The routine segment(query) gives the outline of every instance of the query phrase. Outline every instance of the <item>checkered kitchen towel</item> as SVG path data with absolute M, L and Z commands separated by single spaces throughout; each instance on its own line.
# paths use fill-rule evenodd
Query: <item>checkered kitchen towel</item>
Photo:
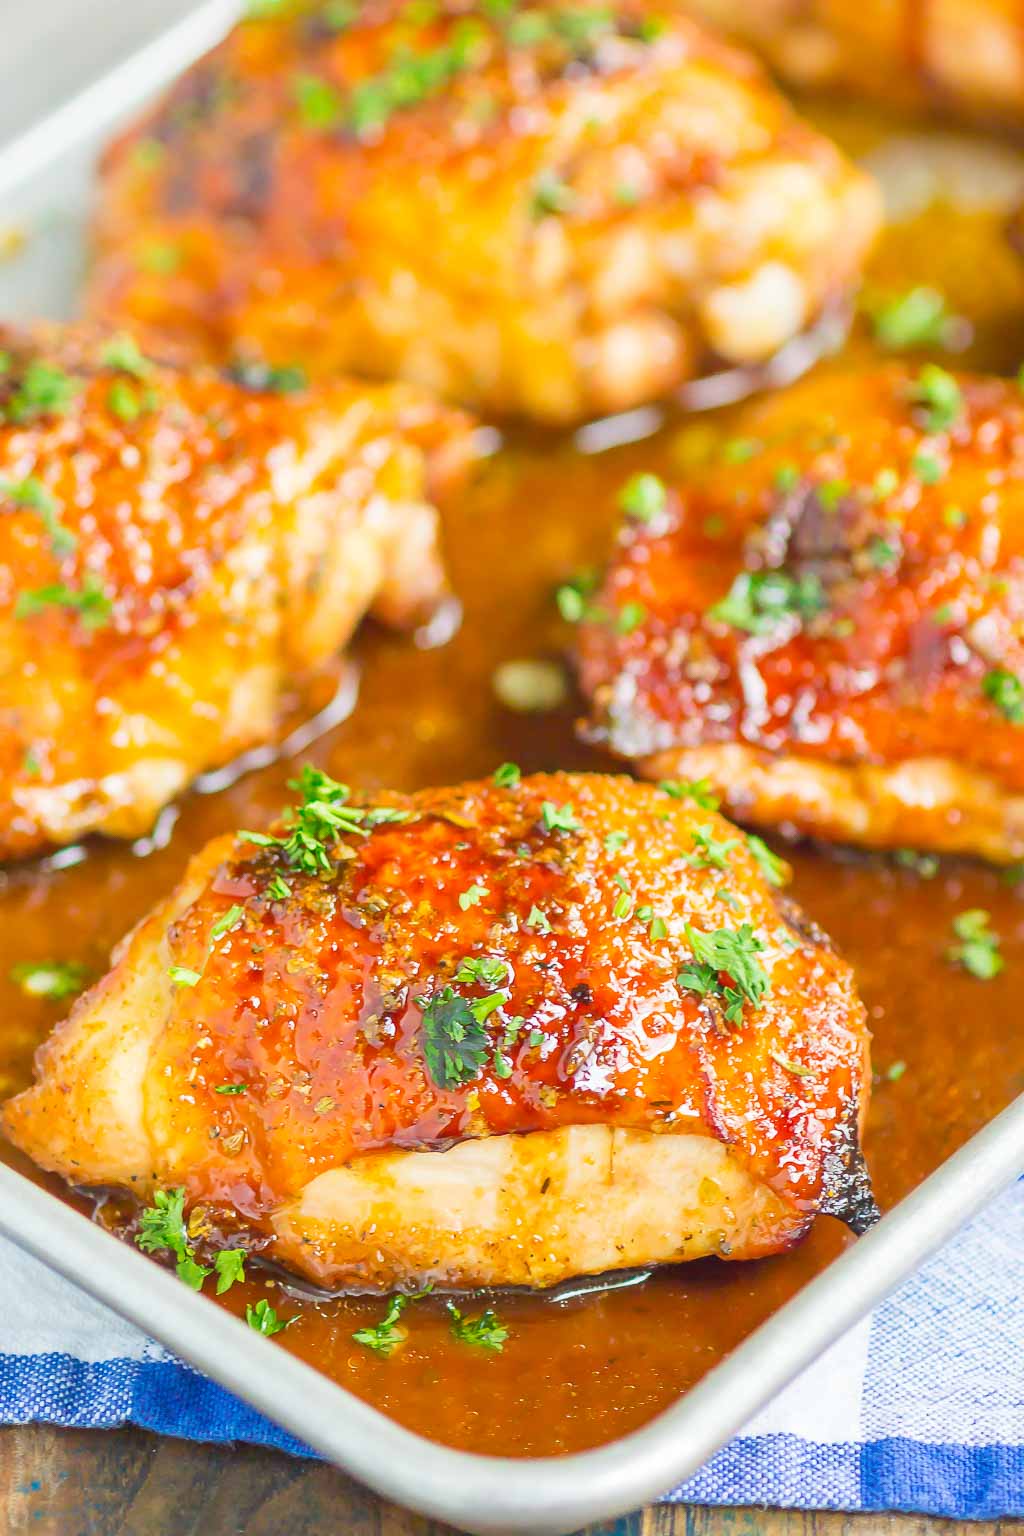
M 693 1502 L 874 1510 L 908 1510 L 964 1518 L 1024 1515 L 1024 1179 L 1006 1192 L 903 1288 L 787 1389 L 673 1498 Z M 44 1421 L 66 1425 L 108 1427 L 129 1422 L 163 1433 L 207 1441 L 249 1441 L 309 1455 L 302 1445 L 17 1250 L 0 1242 L 0 1422 Z

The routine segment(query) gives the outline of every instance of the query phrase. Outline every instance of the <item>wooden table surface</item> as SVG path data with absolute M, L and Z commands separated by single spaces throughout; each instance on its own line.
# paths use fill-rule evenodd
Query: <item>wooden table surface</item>
M 332 1468 L 260 1449 L 207 1447 L 156 1437 L 135 1429 L 112 1431 L 62 1430 L 35 1426 L 0 1429 L 0 1536 L 264 1536 L 450 1536 L 446 1528 L 383 1503 Z M 588 1536 L 956 1536 L 985 1536 L 1024 1531 L 1024 1521 L 961 1523 L 914 1516 L 862 1515 L 661 1506 L 589 1530 Z

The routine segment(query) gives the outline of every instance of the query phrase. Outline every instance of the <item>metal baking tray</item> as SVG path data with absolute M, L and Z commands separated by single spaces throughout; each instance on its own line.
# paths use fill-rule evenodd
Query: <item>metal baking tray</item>
M 241 1397 L 350 1474 L 391 1500 L 480 1536 L 561 1533 L 636 1508 L 692 1475 L 782 1387 L 915 1270 L 1002 1187 L 1024 1171 L 1024 1095 L 978 1134 L 674 1405 L 638 1431 L 593 1451 L 546 1459 L 503 1459 L 448 1449 L 406 1430 L 202 1297 L 47 1192 L 0 1163 L 0 1233 L 144 1330 L 172 1352 Z M 109 0 L 49 0 L 68 17 L 61 43 L 72 52 L 79 74 L 65 103 L 34 121 L 28 90 L 23 129 L 0 150 L 0 234 L 26 227 L 33 237 L 24 255 L 0 265 L 0 316 L 17 319 L 73 312 L 95 156 L 106 134 L 215 40 L 237 14 L 235 0 L 211 0 L 182 7 L 181 0 L 146 0 L 141 7 L 151 34 L 139 38 L 139 10 L 129 19 Z M 33 36 L 19 5 L 22 61 L 30 60 Z M 125 38 L 126 53 L 110 68 L 111 44 Z

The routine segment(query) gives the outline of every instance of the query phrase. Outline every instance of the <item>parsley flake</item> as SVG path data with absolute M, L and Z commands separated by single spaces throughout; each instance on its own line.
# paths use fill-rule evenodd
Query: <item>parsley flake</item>
M 665 511 L 668 493 L 664 482 L 656 475 L 649 473 L 639 473 L 632 476 L 622 488 L 618 500 L 619 509 L 630 519 L 645 524 L 650 523 Z
M 0 494 L 20 508 L 30 510 L 38 514 L 49 537 L 54 554 L 60 557 L 73 553 L 77 546 L 77 537 L 61 523 L 57 501 L 42 482 L 31 476 L 18 481 L 0 481 Z
M 952 928 L 958 942 L 948 948 L 947 957 L 950 962 L 960 966 L 976 979 L 992 980 L 1004 969 L 1004 961 L 1000 952 L 1000 938 L 990 927 L 990 914 L 982 909 L 970 909 L 954 917 Z
M 175 1257 L 178 1277 L 192 1289 L 200 1291 L 204 1279 L 212 1272 L 197 1262 L 186 1232 L 184 1213 L 185 1190 L 182 1186 L 174 1189 L 154 1191 L 153 1205 L 141 1211 L 135 1242 L 145 1253 L 169 1252 Z
M 1016 725 L 1024 724 L 1024 683 L 1013 673 L 1006 668 L 998 667 L 987 672 L 982 680 L 982 693 L 1010 723 Z
M 396 1325 L 409 1300 L 405 1294 L 397 1294 L 390 1298 L 385 1314 L 379 1323 L 359 1328 L 351 1334 L 355 1342 L 384 1358 L 388 1358 L 404 1343 L 407 1336 L 405 1328 Z
M 93 572 L 87 572 L 81 588 L 73 588 L 64 583 L 56 583 L 20 592 L 17 598 L 14 611 L 16 619 L 22 620 L 33 617 L 52 607 L 63 608 L 75 612 L 84 628 L 91 631 L 105 627 L 110 620 L 113 606 L 103 589 L 98 577 Z
M 756 636 L 769 634 L 788 618 L 802 623 L 822 612 L 827 603 L 820 578 L 812 573 L 796 577 L 782 569 L 756 572 L 743 571 L 736 576 L 728 593 L 708 610 L 708 617 Z
M 453 1302 L 448 1302 L 451 1334 L 458 1342 L 493 1352 L 500 1352 L 509 1336 L 509 1331 L 491 1307 L 476 1317 L 465 1317 Z
M 246 1252 L 242 1249 L 225 1249 L 217 1253 L 214 1260 L 214 1269 L 217 1275 L 216 1294 L 223 1295 L 237 1283 L 244 1281 Z
M 443 988 L 429 999 L 417 998 L 416 1003 L 422 1010 L 422 1048 L 428 1072 L 438 1086 L 449 1089 L 463 1086 L 478 1075 L 487 1057 L 487 1033 L 483 1022 L 478 1016 L 481 1007 L 475 1008 L 449 986 Z M 497 1007 L 504 1000 L 499 993 Z
M 786 885 L 788 874 L 788 866 L 757 834 L 748 834 L 746 838 L 747 846 L 760 868 L 762 874 L 769 884 L 778 889 Z
M 482 898 L 488 894 L 488 888 L 482 884 L 474 883 L 458 896 L 458 902 L 460 909 L 465 911 L 479 904 Z
M 580 830 L 580 824 L 575 815 L 572 805 L 568 804 L 560 807 L 553 802 L 546 800 L 542 803 L 541 812 L 544 829 L 549 832 L 568 832 Z
M 498 769 L 494 772 L 492 781 L 497 788 L 516 788 L 521 781 L 521 771 L 517 765 L 509 761 L 500 765 Z
M 529 913 L 525 921 L 524 926 L 541 935 L 549 934 L 552 930 L 552 925 L 543 911 L 537 905 L 532 905 Z
M 746 1001 L 757 1007 L 770 987 L 769 979 L 757 956 L 764 947 L 749 924 L 743 923 L 737 930 L 723 929 L 706 932 L 696 930 L 689 924 L 685 924 L 685 935 L 692 948 L 694 959 L 677 975 L 677 984 L 681 989 L 694 992 L 703 997 L 711 995 L 720 997 L 725 1003 L 725 1017 L 730 1022 L 739 1022 Z M 722 973 L 729 977 L 731 986 L 721 982 Z
M 276 1311 L 264 1297 L 254 1304 L 246 1305 L 246 1321 L 252 1330 L 266 1337 L 271 1337 L 282 1331 L 296 1321 L 296 1317 L 286 1320 L 281 1320 Z
M 960 418 L 964 404 L 962 392 L 954 376 L 944 369 L 934 364 L 929 364 L 922 368 L 911 390 L 911 399 L 918 412 L 927 431 L 934 434 L 950 430 Z
M 11 979 L 26 996 L 53 1001 L 61 1001 L 79 994 L 84 988 L 88 975 L 86 968 L 78 963 L 52 962 L 27 962 L 16 965 L 10 972 Z
M 681 801 L 691 800 L 701 808 L 715 812 L 719 807 L 720 801 L 713 791 L 711 781 L 706 778 L 693 781 L 681 781 L 665 780 L 659 781 L 657 788 L 672 798 Z

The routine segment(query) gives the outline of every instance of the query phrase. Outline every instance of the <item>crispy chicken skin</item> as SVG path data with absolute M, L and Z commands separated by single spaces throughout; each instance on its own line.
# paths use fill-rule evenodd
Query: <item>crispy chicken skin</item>
M 713 443 L 684 438 L 679 448 L 687 468 L 652 521 L 628 525 L 578 639 L 582 684 L 591 706 L 590 732 L 650 776 L 707 777 L 739 819 L 872 846 L 913 846 L 1013 861 L 1024 852 L 1024 400 L 1016 383 L 894 366 L 876 371 L 823 376 L 737 414 Z
M 894 103 L 980 119 L 992 119 L 1015 124 L 1024 122 L 1024 2 L 1018 0 L 844 0 L 685 0 L 685 9 L 757 49 L 785 80 L 797 86 L 843 88 Z
M 217 839 L 191 863 L 181 886 L 124 941 L 110 974 L 87 994 L 37 1058 L 37 1084 L 4 1107 L 2 1126 L 18 1147 L 76 1184 L 128 1187 L 145 1200 L 158 1187 L 184 1187 L 192 1220 L 325 1285 L 371 1289 L 425 1283 L 547 1286 L 575 1274 L 709 1255 L 746 1259 L 787 1248 L 823 1209 L 862 1227 L 874 1214 L 857 1140 L 869 1093 L 868 1032 L 850 969 L 765 874 L 743 835 L 714 813 L 623 777 L 556 775 L 359 800 L 308 767 L 287 845 Z M 317 873 L 303 873 L 310 828 L 341 825 Z M 710 933 L 725 946 L 694 980 L 683 974 Z
M 739 364 L 762 360 L 802 330 L 855 281 L 880 219 L 875 186 L 793 111 L 752 61 L 655 0 L 622 0 L 613 8 L 545 2 L 525 10 L 448 0 L 420 9 L 391 0 L 369 0 L 358 9 L 298 4 L 242 24 L 106 155 L 90 296 L 92 315 L 166 337 L 218 362 L 244 354 L 277 364 L 303 363 L 316 376 L 346 368 L 377 377 L 402 377 L 491 412 L 564 423 L 636 405 L 664 394 L 720 359 Z
M 194 776 L 273 736 L 287 690 L 326 664 L 369 608 L 389 621 L 412 625 L 430 617 L 447 597 L 428 485 L 456 455 L 461 425 L 405 388 L 334 383 L 319 391 L 285 395 L 244 389 L 211 370 L 183 374 L 151 363 L 126 338 L 48 331 L 31 338 L 0 333 L 0 653 L 0 858 L 22 855 L 96 831 L 137 836 Z

